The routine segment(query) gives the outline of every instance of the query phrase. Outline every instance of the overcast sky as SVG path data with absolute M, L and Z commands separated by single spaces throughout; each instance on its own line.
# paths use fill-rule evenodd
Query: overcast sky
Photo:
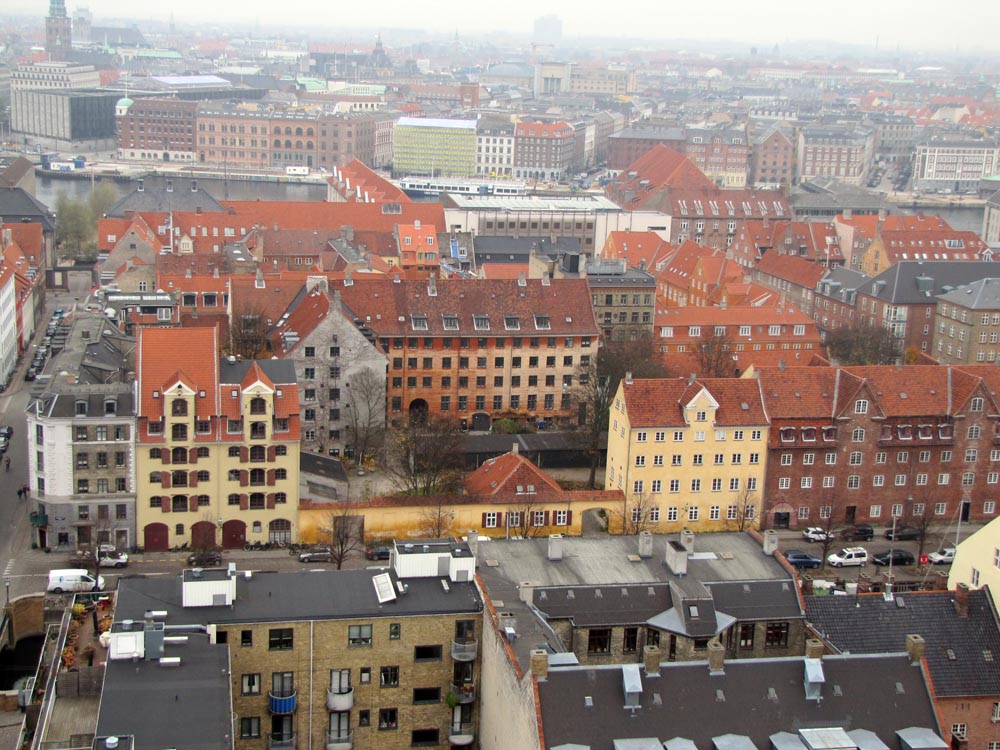
M 167 19 L 172 10 L 177 23 L 205 20 L 238 20 L 248 23 L 306 25 L 316 27 L 412 28 L 463 34 L 483 34 L 495 29 L 530 34 L 535 16 L 552 14 L 562 18 L 564 37 L 602 35 L 729 40 L 765 45 L 800 40 L 821 39 L 874 46 L 877 38 L 881 50 L 934 48 L 949 51 L 966 49 L 989 53 L 1000 53 L 1000 3 L 996 0 L 759 0 L 636 0 L 629 3 L 593 0 L 467 0 L 461 2 L 434 0 L 376 0 L 369 2 L 302 0 L 175 0 L 147 5 L 128 0 L 91 0 L 87 3 L 66 0 L 71 14 L 77 5 L 89 4 L 97 24 L 102 16 L 134 16 L 146 8 L 147 18 Z

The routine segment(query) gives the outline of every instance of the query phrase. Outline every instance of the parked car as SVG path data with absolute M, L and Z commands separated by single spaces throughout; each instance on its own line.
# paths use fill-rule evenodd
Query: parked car
M 841 530 L 841 538 L 846 541 L 871 541 L 874 536 L 874 528 L 869 524 L 857 524 Z
M 833 531 L 829 531 L 821 527 L 808 527 L 803 530 L 803 536 L 806 541 L 815 542 L 821 542 L 835 539 L 836 535 Z
M 909 526 L 896 526 L 895 529 L 891 528 L 887 529 L 884 534 L 885 538 L 893 541 L 908 540 L 919 540 L 923 534 L 919 529 Z
M 299 561 L 304 563 L 317 562 L 330 562 L 332 559 L 332 552 L 329 548 L 323 547 L 306 551 L 299 554 L 298 559 Z
M 205 567 L 222 565 L 222 554 L 217 550 L 201 550 L 189 555 L 187 559 L 187 564 L 192 567 Z
M 832 567 L 857 566 L 863 566 L 867 565 L 868 559 L 868 553 L 863 547 L 849 547 L 841 550 L 828 556 L 827 561 Z
M 367 550 L 366 554 L 367 560 L 389 560 L 391 556 L 391 548 L 386 546 L 377 546 Z
M 123 568 L 127 566 L 129 561 L 129 556 L 124 552 L 115 550 L 111 551 L 99 551 L 98 556 L 98 567 L 104 567 Z
M 951 547 L 947 547 L 939 551 L 933 552 L 928 555 L 929 560 L 932 564 L 939 565 L 950 565 L 954 560 L 956 552 L 955 548 Z
M 915 560 L 914 555 L 908 551 L 899 549 L 893 550 L 874 555 L 871 561 L 876 565 L 880 566 L 885 565 L 902 566 L 914 564 Z
M 788 550 L 783 552 L 788 563 L 797 568 L 809 569 L 814 568 L 819 568 L 822 564 L 822 560 L 801 550 Z
M 8 425 L 2 425 L 0 428 L 0 436 L 1 436 L 9 440 L 12 436 L 14 431 L 12 426 Z
M 5 453 L 9 446 L 9 442 L 7 437 L 0 435 L 0 454 Z

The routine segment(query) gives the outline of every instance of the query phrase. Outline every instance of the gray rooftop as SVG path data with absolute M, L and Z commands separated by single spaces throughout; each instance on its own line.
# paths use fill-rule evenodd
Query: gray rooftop
M 1000 278 L 987 278 L 978 280 L 954 290 L 938 295 L 938 301 L 951 303 L 964 308 L 982 310 L 995 310 L 1000 309 Z
M 967 261 L 959 262 L 937 261 L 902 261 L 894 264 L 873 278 L 870 283 L 860 286 L 858 291 L 895 304 L 934 304 L 934 297 L 946 291 L 944 287 L 948 286 L 954 288 L 982 279 L 997 276 L 1000 272 L 1000 263 L 993 261 Z
M 592 213 L 600 211 L 608 211 L 621 212 L 621 208 L 609 199 L 598 195 L 591 195 L 574 197 L 518 196 L 469 196 L 449 194 L 445 207 L 449 207 L 449 201 L 455 208 L 467 210 L 529 211 L 540 212 L 571 212 Z
M 199 181 L 178 177 L 174 179 L 167 179 L 163 184 L 155 185 L 147 181 L 141 186 L 137 186 L 115 203 L 107 212 L 107 216 L 123 218 L 127 212 L 160 212 L 181 211 L 224 212 L 224 208 L 212 195 L 198 185 Z M 167 181 L 170 185 L 170 190 L 167 189 Z
M 938 591 L 897 594 L 894 601 L 886 602 L 881 595 L 853 597 L 806 597 L 807 619 L 831 646 L 841 651 L 862 654 L 897 652 L 903 649 L 907 634 L 920 634 L 926 641 L 926 659 L 935 690 L 941 696 L 1000 695 L 1000 671 L 993 659 L 1000 661 L 1000 636 L 995 605 L 987 588 L 969 591 L 969 617 L 960 618 L 953 607 L 954 592 Z
M 438 578 L 407 578 L 408 593 L 383 606 L 379 604 L 372 578 L 386 570 L 379 568 L 349 571 L 303 570 L 289 573 L 255 572 L 249 580 L 240 572 L 237 579 L 237 594 L 232 606 L 188 608 L 182 606 L 181 576 L 154 577 L 131 576 L 120 579 L 115 620 L 142 620 L 146 611 L 163 610 L 168 611 L 167 624 L 224 624 L 262 622 L 285 622 L 301 620 L 446 614 L 481 611 L 481 602 L 473 583 L 451 582 L 447 592 Z M 203 576 L 226 575 L 226 570 L 205 570 Z M 397 579 L 395 572 L 389 571 L 394 584 Z
M 255 361 L 267 377 L 275 384 L 292 384 L 297 383 L 294 362 L 286 359 L 254 360 L 239 360 L 232 362 L 224 358 L 220 360 L 219 384 L 241 384 Z
M 229 750 L 233 746 L 231 734 L 233 729 L 228 650 L 226 646 L 210 644 L 206 635 L 199 633 L 186 633 L 187 644 L 167 646 L 164 656 L 181 658 L 181 664 L 173 667 L 160 666 L 157 661 L 108 660 L 97 723 L 97 736 L 134 736 L 133 750 L 161 750 L 169 747 L 190 750 Z
M 807 728 L 869 729 L 892 750 L 900 750 L 897 730 L 916 726 L 938 731 L 936 718 L 921 671 L 902 655 L 878 657 L 826 657 L 822 662 L 825 679 L 822 702 L 805 700 L 803 658 L 727 661 L 724 674 L 711 675 L 705 663 L 662 663 L 658 678 L 643 674 L 638 710 L 625 710 L 621 667 L 550 667 L 547 679 L 538 684 L 546 746 L 553 747 L 569 742 L 595 749 L 615 747 L 615 740 L 657 738 L 661 743 L 677 737 L 689 738 L 699 750 L 712 750 L 714 740 L 725 735 L 745 735 L 761 750 L 770 749 L 770 736 L 781 731 L 792 732 Z M 591 698 L 593 705 L 585 708 L 585 698 Z

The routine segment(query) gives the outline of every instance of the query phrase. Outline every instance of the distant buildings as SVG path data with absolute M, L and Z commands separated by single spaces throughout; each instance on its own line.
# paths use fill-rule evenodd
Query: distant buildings
M 566 122 L 545 123 L 537 122 L 521 122 L 516 125 L 515 131 L 513 172 L 515 178 L 554 181 L 564 180 L 571 170 L 574 162 L 574 128 Z
M 477 125 L 475 120 L 428 119 L 403 117 L 395 125 L 393 141 L 393 174 L 398 176 L 417 175 L 471 177 L 476 174 L 477 155 Z
M 916 190 L 943 192 L 961 192 L 979 189 L 981 179 L 1000 173 L 1000 143 L 997 139 L 949 137 L 930 135 L 917 142 L 912 184 Z
M 873 161 L 875 145 L 874 130 L 852 125 L 806 125 L 799 130 L 796 156 L 797 178 L 800 182 L 817 177 L 831 177 L 853 185 L 863 185 Z

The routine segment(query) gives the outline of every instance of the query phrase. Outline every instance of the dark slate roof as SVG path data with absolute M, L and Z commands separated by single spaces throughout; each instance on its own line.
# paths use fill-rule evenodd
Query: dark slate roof
M 787 580 L 756 580 L 752 581 L 732 581 L 706 584 L 714 600 L 716 609 L 742 621 L 772 619 L 797 619 L 803 616 L 799 604 L 794 582 Z
M 300 473 L 315 475 L 342 482 L 348 479 L 344 465 L 339 459 L 330 458 L 301 450 L 300 455 Z
M 672 607 L 669 583 L 648 585 L 595 586 L 542 588 L 534 590 L 533 605 L 551 619 L 572 619 L 577 627 L 642 624 L 655 615 Z
M 110 386 L 84 386 L 56 394 L 47 393 L 41 399 L 43 403 L 42 410 L 46 415 L 57 418 L 71 419 L 76 416 L 76 402 L 84 401 L 88 404 L 87 414 L 92 418 L 105 416 L 105 402 L 114 401 L 116 405 L 116 413 L 114 417 L 107 417 L 108 421 L 134 415 L 133 391 L 129 383 Z
M 476 259 L 477 263 L 507 263 L 511 262 L 524 263 L 533 249 L 539 254 L 548 255 L 555 255 L 561 252 L 581 253 L 581 246 L 579 238 L 559 237 L 553 243 L 549 237 L 476 236 L 474 240 Z
M 225 384 L 242 383 L 254 361 L 274 384 L 292 384 L 297 382 L 294 364 L 291 360 L 272 359 L 268 360 L 239 360 L 235 362 L 230 362 L 224 358 L 220 361 L 219 382 Z
M 902 261 L 894 264 L 857 289 L 861 293 L 870 295 L 894 304 L 936 304 L 935 296 L 945 291 L 944 286 L 957 287 L 980 279 L 997 276 L 1000 266 L 996 261 L 973 261 L 959 262 L 937 261 Z
M 963 619 L 956 614 L 953 602 L 953 592 L 937 591 L 896 594 L 896 602 L 886 602 L 880 594 L 851 597 L 806 597 L 806 618 L 831 646 L 843 652 L 870 654 L 899 652 L 905 648 L 906 634 L 919 634 L 926 640 L 926 658 L 936 693 L 941 696 L 1000 696 L 1000 636 L 995 606 L 986 588 L 969 592 L 969 617 Z
M 181 658 L 180 666 L 167 668 L 154 661 L 108 660 L 102 691 L 97 726 L 97 736 L 134 736 L 133 750 L 161 750 L 168 747 L 190 750 L 225 750 L 232 747 L 231 737 L 232 727 L 228 650 L 226 646 L 209 644 L 206 636 L 199 633 L 185 633 L 188 640 L 183 646 L 167 646 L 163 656 Z
M 482 604 L 474 584 L 451 582 L 446 592 L 439 578 L 406 578 L 408 593 L 384 605 L 379 605 L 372 578 L 386 570 L 373 568 L 361 570 L 304 570 L 287 573 L 273 572 L 254 572 L 250 580 L 238 573 L 236 598 L 231 606 L 183 608 L 180 576 L 154 577 L 130 576 L 120 579 L 115 613 L 115 621 L 142 620 L 147 610 L 162 610 L 167 612 L 166 624 L 223 624 L 296 621 L 311 619 L 370 618 L 481 612 Z M 206 570 L 204 575 L 226 575 L 226 570 Z M 390 572 L 394 587 L 397 580 L 395 573 Z
M 7 223 L 18 223 L 25 221 L 32 223 L 42 223 L 43 231 L 50 232 L 55 230 L 55 215 L 48 207 L 22 188 L 12 187 L 0 187 L 0 221 Z
M 678 736 L 693 740 L 699 750 L 713 750 L 712 739 L 725 734 L 747 735 L 760 750 L 771 748 L 769 736 L 780 731 L 794 732 L 806 727 L 840 727 L 848 731 L 860 728 L 871 730 L 890 748 L 900 747 L 895 731 L 913 726 L 939 730 L 921 670 L 902 655 L 887 657 L 826 657 L 822 663 L 825 678 L 822 703 L 805 700 L 803 658 L 727 661 L 724 674 L 711 676 L 705 663 L 662 663 L 659 677 L 651 678 L 641 673 L 642 689 L 637 710 L 624 709 L 623 676 L 621 667 L 550 667 L 547 680 L 538 683 L 545 743 L 549 749 L 570 742 L 595 749 L 612 748 L 615 739 L 657 738 L 661 743 Z M 587 696 L 593 700 L 593 707 L 584 707 Z M 773 687 L 775 699 L 768 698 Z
M 165 185 L 153 185 L 146 181 L 141 192 L 138 186 L 118 200 L 107 212 L 108 217 L 124 218 L 127 212 L 146 212 L 197 211 L 217 213 L 225 211 L 224 207 L 209 193 L 201 187 L 197 187 L 197 180 L 189 180 L 178 177 L 173 180 L 173 191 L 167 192 Z

